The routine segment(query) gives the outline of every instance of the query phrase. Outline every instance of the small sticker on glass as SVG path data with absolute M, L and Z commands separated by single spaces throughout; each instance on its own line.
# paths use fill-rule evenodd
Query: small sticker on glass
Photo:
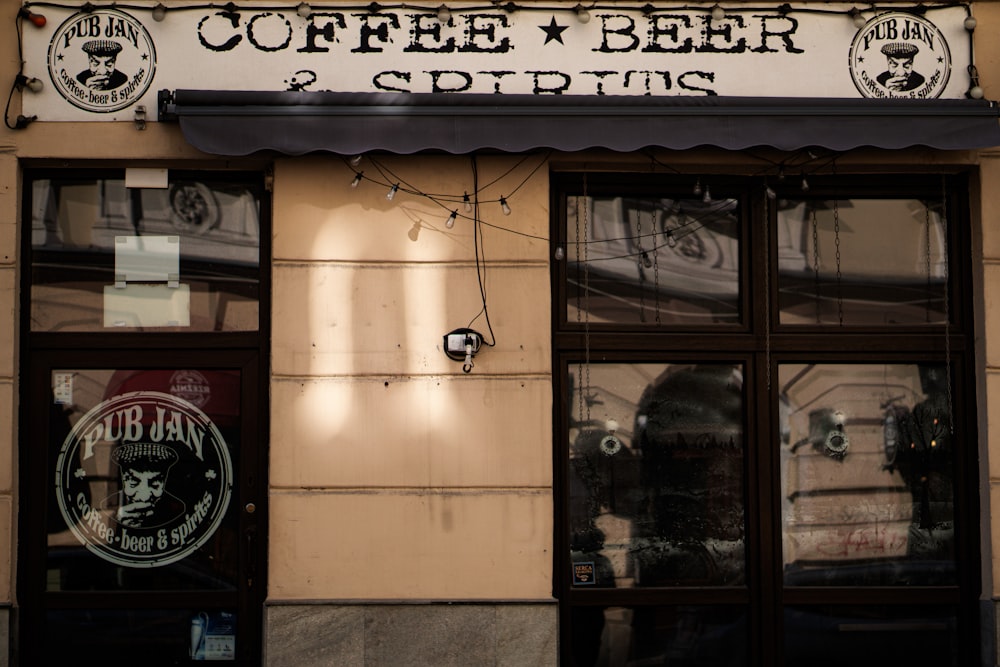
M 69 372 L 55 372 L 53 375 L 53 390 L 54 404 L 59 405 L 68 405 L 72 404 L 73 387 L 73 374 Z

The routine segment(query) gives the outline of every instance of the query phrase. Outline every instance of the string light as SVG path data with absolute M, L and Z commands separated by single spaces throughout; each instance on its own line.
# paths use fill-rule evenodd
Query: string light
M 977 20 L 974 16 L 970 15 L 964 20 L 964 26 L 966 30 L 971 32 L 974 31 L 977 25 Z
M 154 7 L 152 11 L 152 18 L 157 22 L 162 22 L 165 18 L 167 9 L 162 3 L 158 3 Z
M 667 246 L 671 248 L 675 248 L 677 244 L 677 237 L 673 234 L 673 230 L 668 229 L 666 233 L 666 240 Z
M 466 191 L 463 195 L 463 201 L 464 209 L 466 213 L 472 213 L 473 209 L 472 203 L 469 195 Z
M 505 197 L 501 196 L 499 202 L 501 209 L 504 215 L 509 216 L 511 213 L 511 209 L 509 206 Z
M 561 261 L 564 259 L 565 255 L 564 249 L 560 246 L 555 249 L 554 257 L 557 261 Z
M 387 201 L 392 201 L 399 189 L 399 182 L 392 185 L 392 186 L 386 196 Z
M 301 2 L 296 8 L 296 12 L 300 17 L 305 18 L 309 18 L 312 13 L 312 9 L 309 4 L 305 2 Z
M 22 90 L 26 88 L 33 93 L 38 93 L 42 91 L 44 87 L 43 81 L 35 77 L 28 77 L 22 74 L 18 74 L 15 79 L 15 86 L 18 90 Z
M 351 158 L 349 162 L 352 167 L 356 167 L 360 165 L 363 156 L 361 155 L 355 155 L 355 156 Z
M 574 8 L 577 18 L 579 22 L 585 24 L 589 22 L 591 18 L 590 14 L 586 7 L 581 4 L 577 4 Z
M 447 219 L 445 224 L 446 228 L 451 229 L 454 227 L 458 214 L 457 210 L 453 210 Z
M 446 4 L 441 4 L 437 9 L 437 16 L 438 20 L 442 23 L 447 23 L 451 18 L 451 12 L 449 8 Z
M 351 188 L 357 188 L 361 182 L 363 177 L 363 172 L 357 172 L 354 178 L 351 183 Z
M 808 182 L 806 179 L 805 175 L 803 173 L 801 181 L 801 189 L 804 193 L 805 192 L 809 191 L 810 187 Z
M 773 200 L 777 199 L 776 198 L 776 193 L 770 186 L 766 186 L 765 193 L 768 199 Z
M 716 4 L 710 9 L 712 19 L 717 21 L 725 18 L 725 11 L 720 5 Z
M 699 178 L 693 188 L 693 194 L 697 196 L 702 194 L 702 188 L 701 183 Z
M 707 204 L 713 202 L 709 187 L 707 185 L 704 189 L 704 194 L 702 199 L 703 203 Z
M 848 15 L 852 21 L 854 26 L 859 29 L 863 28 L 867 22 L 860 9 L 853 7 L 848 11 Z
M 46 16 L 40 14 L 36 14 L 25 8 L 21 8 L 19 11 L 20 16 L 26 19 L 38 28 L 43 28 L 47 22 Z

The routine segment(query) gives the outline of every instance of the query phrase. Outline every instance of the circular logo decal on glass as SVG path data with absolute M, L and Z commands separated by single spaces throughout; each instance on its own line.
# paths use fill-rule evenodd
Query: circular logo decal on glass
M 121 11 L 113 9 L 96 9 L 88 13 L 78 13 L 66 20 L 56 31 L 50 43 L 48 58 L 49 73 L 54 86 L 64 98 L 77 107 L 94 112 L 112 112 L 125 108 L 140 98 L 151 85 L 155 69 L 155 49 L 150 35 L 137 19 Z
M 939 97 L 945 89 L 951 73 L 950 51 L 944 37 L 934 24 L 920 16 L 901 12 L 890 12 L 874 17 L 857 33 L 850 47 L 849 64 L 854 83 L 863 96 L 870 98 L 903 98 L 926 99 Z
M 181 560 L 213 536 L 227 510 L 232 492 L 232 464 L 227 445 L 218 429 L 199 408 L 184 400 L 164 393 L 141 391 L 116 396 L 99 404 L 80 418 L 64 441 L 56 465 L 57 498 L 60 510 L 71 532 L 93 553 L 108 561 L 130 567 L 157 567 Z

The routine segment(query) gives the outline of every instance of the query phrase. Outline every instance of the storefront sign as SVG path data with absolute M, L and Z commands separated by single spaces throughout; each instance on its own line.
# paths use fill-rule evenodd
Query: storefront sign
M 63 443 L 56 465 L 57 504 L 68 527 L 87 549 L 105 560 L 129 567 L 157 567 L 180 560 L 204 544 L 218 528 L 230 501 L 232 486 L 232 465 L 227 445 L 218 429 L 200 409 L 186 400 L 162 392 L 142 391 L 118 395 L 95 406 L 77 422 Z
M 38 94 L 25 94 L 24 111 L 43 120 L 130 119 L 135 105 L 142 104 L 151 116 L 157 90 L 182 88 L 229 90 L 589 95 L 925 98 L 963 98 L 969 88 L 970 34 L 962 24 L 968 15 L 966 7 L 922 5 L 922 12 L 894 11 L 865 12 L 862 28 L 854 20 L 852 5 L 775 5 L 771 8 L 662 7 L 631 5 L 594 8 L 584 23 L 570 5 L 509 4 L 492 7 L 449 5 L 447 14 L 403 6 L 313 6 L 309 12 L 246 4 L 211 7 L 169 7 L 161 22 L 142 9 L 45 7 L 50 27 L 25 29 L 25 71 L 27 76 L 42 76 L 47 62 L 49 85 Z

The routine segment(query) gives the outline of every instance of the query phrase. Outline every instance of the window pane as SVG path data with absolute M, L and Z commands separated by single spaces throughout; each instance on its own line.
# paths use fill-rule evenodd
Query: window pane
M 259 201 L 251 184 L 175 180 L 168 189 L 126 189 L 124 180 L 38 180 L 33 183 L 31 214 L 32 266 L 31 325 L 33 331 L 94 331 L 151 329 L 171 331 L 253 331 L 258 329 L 259 271 Z
M 570 545 L 573 564 L 572 583 L 578 587 L 693 586 L 741 586 L 745 580 L 743 465 L 744 398 L 741 367 L 721 364 L 684 365 L 601 363 L 571 369 L 573 413 L 570 418 Z
M 739 322 L 740 219 L 738 200 L 601 197 L 595 198 L 569 197 L 567 203 L 567 321 L 578 322 L 648 325 L 687 325 L 734 324 Z
M 221 370 L 108 370 L 60 370 L 52 373 L 50 463 L 53 473 L 47 512 L 46 590 L 54 591 L 236 590 L 239 549 L 237 502 L 233 502 L 234 468 L 240 449 L 240 372 Z
M 802 200 L 779 200 L 778 224 L 780 320 L 782 324 L 908 325 L 941 324 L 946 319 L 945 286 L 947 271 L 945 252 L 946 225 L 942 215 L 941 200 L 896 199 Z
M 746 611 L 741 606 L 676 606 L 599 607 L 579 606 L 572 610 L 572 643 L 573 665 L 580 667 L 606 667 L 658 665 L 722 665 L 733 667 L 748 664 L 747 657 Z
M 883 667 L 887 665 L 930 665 L 945 667 L 958 665 L 957 615 L 955 608 L 931 606 L 905 606 L 901 607 L 864 605 L 860 606 L 804 606 L 785 608 L 785 663 L 787 667 Z
M 782 457 L 783 544 L 786 585 L 944 585 L 956 583 L 954 540 L 953 459 L 950 398 L 946 366 L 909 364 L 783 364 L 779 370 L 786 421 Z

